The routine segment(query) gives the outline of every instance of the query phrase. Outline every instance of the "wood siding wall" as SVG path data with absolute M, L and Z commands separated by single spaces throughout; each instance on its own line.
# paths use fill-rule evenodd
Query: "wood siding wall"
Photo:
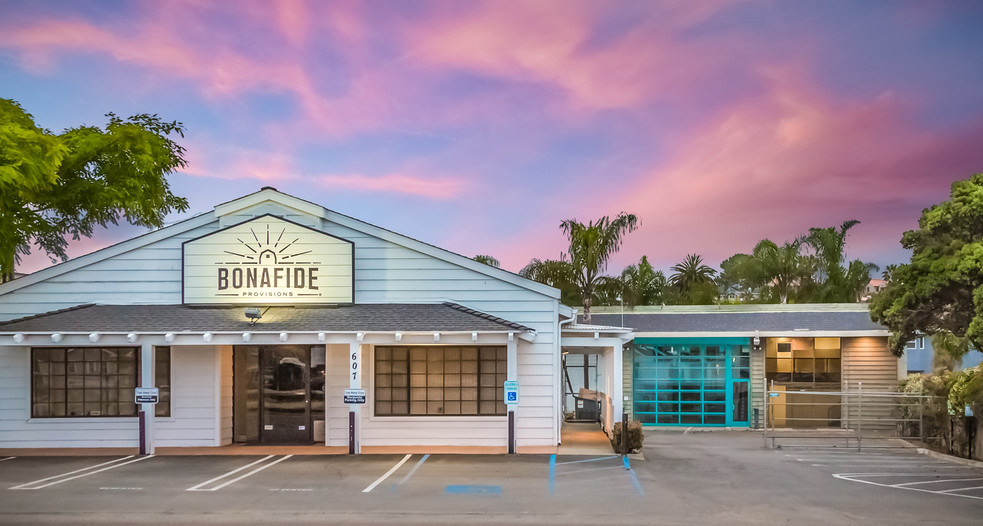
M 765 353 L 764 344 L 757 350 L 751 348 L 750 392 L 751 402 L 751 410 L 749 416 L 749 425 L 754 427 L 754 412 L 757 408 L 759 415 L 759 419 L 758 423 L 759 427 L 763 427 L 764 423 L 765 369 Z
M 896 392 L 898 387 L 899 373 L 898 358 L 889 351 L 886 337 L 867 337 L 865 338 L 845 338 L 841 339 L 842 381 L 844 391 L 854 392 L 858 391 L 858 383 L 862 381 L 863 393 L 873 393 Z M 862 411 L 862 420 L 864 428 L 876 428 L 893 429 L 896 424 L 892 421 L 894 410 L 890 402 L 865 399 Z M 852 397 L 847 421 L 853 427 L 858 415 L 854 397 Z
M 451 301 L 533 328 L 537 333 L 534 342 L 519 341 L 517 359 L 521 401 L 516 413 L 516 438 L 518 447 L 557 446 L 558 410 L 553 407 L 556 395 L 555 373 L 558 369 L 557 299 L 429 254 L 329 221 L 263 204 L 229 216 L 160 239 L 4 294 L 0 287 L 0 320 L 7 320 L 88 303 L 125 304 L 181 304 L 181 243 L 268 212 L 355 242 L 355 303 L 423 303 Z M 226 444 L 231 427 L 226 412 L 232 409 L 226 398 L 225 358 L 217 362 L 211 352 L 173 347 L 174 422 L 158 424 L 158 446 Z M 391 444 L 396 440 L 415 445 L 506 445 L 507 430 L 500 418 L 482 418 L 462 424 L 462 420 L 443 417 L 435 419 L 368 418 L 365 422 L 364 445 Z M 0 385 L 0 419 L 6 410 L 22 416 L 29 406 L 27 359 L 18 365 L 12 348 L 0 348 L 0 375 L 17 380 Z M 86 433 L 103 446 L 130 444 L 129 434 L 135 423 L 126 422 L 114 424 L 119 430 L 108 433 L 72 421 L 66 426 Z M 336 400 L 341 400 L 341 392 L 328 392 L 327 443 L 332 444 L 340 439 Z M 329 371 L 347 371 L 347 348 L 338 362 L 329 351 Z M 0 428 L 0 447 L 16 447 L 3 440 L 7 427 Z M 32 442 L 41 435 L 27 432 L 17 435 Z M 51 438 L 53 445 L 68 445 L 73 442 Z M 347 384 L 330 386 L 334 390 L 347 388 Z M 371 364 L 371 351 L 362 357 Z M 344 434 L 347 445 L 347 414 Z M 338 383 L 332 374 L 328 380 Z

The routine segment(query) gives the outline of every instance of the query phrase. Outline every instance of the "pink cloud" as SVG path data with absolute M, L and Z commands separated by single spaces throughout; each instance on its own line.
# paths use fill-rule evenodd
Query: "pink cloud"
M 588 192 L 567 192 L 562 199 L 568 217 L 572 209 L 582 221 L 627 210 L 642 216 L 642 228 L 628 236 L 620 253 L 613 260 L 608 272 L 615 274 L 644 255 L 664 270 L 690 253 L 700 253 L 711 266 L 738 252 L 748 252 L 758 240 L 767 237 L 779 242 L 807 233 L 810 227 L 837 226 L 845 220 L 858 219 L 862 224 L 852 229 L 846 250 L 850 258 L 903 258 L 898 242 L 903 229 L 916 227 L 921 209 L 946 199 L 951 182 L 983 170 L 983 160 L 972 146 L 983 133 L 983 118 L 942 135 L 920 129 L 912 119 L 916 103 L 886 91 L 867 101 L 842 101 L 817 88 L 804 68 L 770 66 L 760 70 L 766 89 L 716 112 L 676 138 L 670 157 L 641 167 L 627 167 L 639 173 L 621 178 L 619 184 L 606 184 L 600 173 Z M 528 257 L 555 257 L 536 245 L 554 238 L 552 253 L 563 249 L 564 240 L 558 231 L 525 233 L 511 244 Z
M 414 195 L 437 199 L 446 200 L 458 197 L 467 185 L 462 179 L 444 179 L 438 180 L 397 173 L 378 176 L 371 176 L 360 174 L 329 174 L 317 176 L 316 180 L 322 186 L 328 188 L 340 188 L 358 191 L 381 192 Z
M 632 107 L 646 101 L 677 93 L 703 75 L 718 59 L 708 46 L 687 44 L 677 36 L 734 2 L 702 2 L 668 3 L 653 6 L 648 19 L 639 21 L 622 34 L 604 36 L 603 43 L 594 43 L 600 21 L 612 15 L 611 11 L 596 3 L 552 2 L 523 3 L 504 9 L 493 3 L 471 4 L 472 9 L 447 12 L 425 23 L 406 28 L 414 59 L 441 68 L 452 68 L 516 82 L 532 82 L 555 88 L 573 107 L 591 110 Z

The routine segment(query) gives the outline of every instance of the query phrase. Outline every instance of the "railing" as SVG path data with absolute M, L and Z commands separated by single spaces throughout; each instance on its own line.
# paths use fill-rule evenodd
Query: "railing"
M 939 441 L 940 425 L 932 416 L 938 412 L 925 409 L 945 401 L 929 396 L 892 392 L 877 392 L 864 390 L 861 381 L 854 384 L 855 388 L 842 391 L 823 391 L 789 390 L 766 382 L 764 387 L 764 447 L 856 447 L 858 451 L 865 447 L 910 447 L 909 443 L 900 439 L 912 439 L 924 442 Z

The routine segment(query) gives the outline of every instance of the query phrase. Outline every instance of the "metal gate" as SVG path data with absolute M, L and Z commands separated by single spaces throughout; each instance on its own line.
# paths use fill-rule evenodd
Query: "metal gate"
M 764 444 L 768 448 L 785 447 L 855 447 L 858 451 L 865 447 L 895 448 L 914 447 L 907 439 L 925 442 L 939 439 L 940 426 L 931 415 L 938 413 L 932 408 L 936 404 L 945 404 L 944 400 L 934 397 L 894 392 L 865 391 L 861 383 L 857 383 L 854 389 L 833 392 L 827 391 L 788 390 L 781 386 L 765 386 L 764 411 Z

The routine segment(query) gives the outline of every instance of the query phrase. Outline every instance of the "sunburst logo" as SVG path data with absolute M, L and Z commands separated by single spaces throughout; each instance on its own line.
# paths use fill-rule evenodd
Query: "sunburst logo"
M 190 304 L 262 301 L 273 304 L 312 303 L 352 304 L 354 297 L 354 242 L 273 214 L 265 214 L 184 242 L 182 246 L 184 267 L 183 276 L 184 302 Z
M 266 224 L 265 240 L 261 240 L 255 229 L 251 228 L 249 230 L 253 238 L 254 246 L 240 237 L 235 238 L 249 253 L 245 250 L 239 251 L 243 253 L 226 250 L 224 252 L 244 259 L 246 263 L 265 265 L 290 264 L 310 264 L 311 262 L 292 261 L 292 259 L 313 252 L 309 250 L 296 252 L 289 248 L 299 241 L 299 237 L 287 242 L 283 240 L 286 230 L 285 226 L 278 234 L 271 232 L 270 224 Z M 275 234 L 276 240 L 272 239 Z

